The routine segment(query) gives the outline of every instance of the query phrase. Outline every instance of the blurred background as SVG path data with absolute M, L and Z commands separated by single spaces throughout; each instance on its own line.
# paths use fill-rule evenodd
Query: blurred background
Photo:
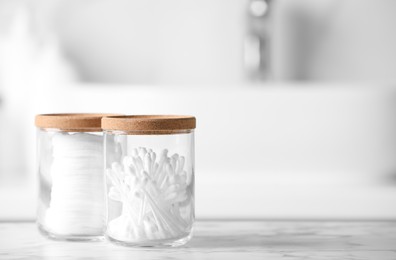
M 392 219 L 396 216 L 396 173 L 396 1 L 390 0 L 103 0 L 0 0 L 0 220 L 34 220 L 37 189 L 35 158 L 35 138 L 34 115 L 40 113 L 75 112 L 106 112 L 130 114 L 191 114 L 197 116 L 196 147 L 196 214 L 198 218 Z

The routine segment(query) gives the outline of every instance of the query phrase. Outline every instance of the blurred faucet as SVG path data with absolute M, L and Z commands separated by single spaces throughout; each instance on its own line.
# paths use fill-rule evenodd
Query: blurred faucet
M 248 81 L 259 81 L 268 80 L 270 77 L 270 58 L 271 26 L 272 28 L 271 18 L 272 0 L 248 0 L 246 12 L 246 25 L 247 27 L 244 42 L 243 59 L 245 74 Z

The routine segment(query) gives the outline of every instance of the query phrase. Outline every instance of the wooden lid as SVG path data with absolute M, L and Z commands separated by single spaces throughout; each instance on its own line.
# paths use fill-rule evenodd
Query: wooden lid
M 37 115 L 35 119 L 35 125 L 40 128 L 51 128 L 58 129 L 66 131 L 74 131 L 78 132 L 85 131 L 90 131 L 94 132 L 98 131 L 102 131 L 101 126 L 101 121 L 102 117 L 107 116 L 112 116 L 118 114 L 106 114 L 74 113 L 67 114 L 45 114 Z
M 196 128 L 196 121 L 195 117 L 191 116 L 171 115 L 130 115 L 126 116 L 108 116 L 102 118 L 102 130 L 108 130 L 132 132 L 139 132 L 142 134 L 170 134 L 179 132 L 185 130 L 190 130 Z

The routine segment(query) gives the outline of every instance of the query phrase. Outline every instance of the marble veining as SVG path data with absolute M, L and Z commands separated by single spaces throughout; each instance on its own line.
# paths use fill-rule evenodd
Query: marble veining
M 396 222 L 388 221 L 345 222 L 323 221 L 256 221 L 199 221 L 195 223 L 193 239 L 185 246 L 177 248 L 131 248 L 113 245 L 106 242 L 64 242 L 48 240 L 40 235 L 34 222 L 20 223 L 6 222 L 0 223 L 0 259 L 133 259 L 271 259 L 346 259 L 361 260 L 367 259 L 396 260 Z

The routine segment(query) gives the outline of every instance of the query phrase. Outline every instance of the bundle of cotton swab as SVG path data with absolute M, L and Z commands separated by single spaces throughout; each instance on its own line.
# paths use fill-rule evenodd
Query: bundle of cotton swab
M 55 134 L 52 140 L 53 148 L 53 160 L 51 168 L 52 185 L 50 205 L 46 213 L 45 225 L 52 233 L 82 236 L 95 236 L 103 234 L 105 223 L 105 203 L 103 167 L 103 140 L 101 136 L 85 133 L 77 133 L 73 134 L 63 133 Z
M 133 242 L 168 239 L 173 238 L 182 238 L 189 233 L 194 215 L 193 209 L 192 186 L 192 171 L 184 171 L 185 158 L 176 154 L 169 157 L 166 149 L 162 151 L 160 158 L 150 149 L 142 148 L 134 149 L 132 156 L 125 156 L 121 164 L 117 162 L 113 163 L 111 169 L 107 169 L 106 173 L 112 185 L 109 190 L 109 194 L 110 199 L 122 202 L 122 212 L 120 216 L 112 220 L 108 223 L 107 234 L 114 239 Z

